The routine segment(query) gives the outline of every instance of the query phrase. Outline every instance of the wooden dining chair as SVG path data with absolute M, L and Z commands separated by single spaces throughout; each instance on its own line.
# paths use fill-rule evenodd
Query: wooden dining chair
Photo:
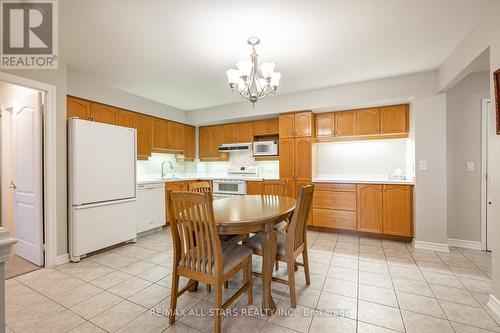
M 287 194 L 288 180 L 263 180 L 262 183 L 261 190 L 261 194 L 264 195 L 271 195 L 286 196 Z
M 169 324 L 175 323 L 175 312 L 177 305 L 177 298 L 181 295 L 198 281 L 215 286 L 215 333 L 221 332 L 221 311 L 225 309 L 239 297 L 243 292 L 247 291 L 248 303 L 252 305 L 252 278 L 251 274 L 252 262 L 252 250 L 245 246 L 232 244 L 225 246 L 219 239 L 213 211 L 213 202 L 211 193 L 177 192 L 169 192 L 169 203 L 172 214 L 173 262 L 173 271 L 169 318 Z M 243 268 L 244 284 L 239 290 L 224 303 L 222 303 L 222 286 L 228 279 L 241 270 Z M 179 290 L 179 280 L 181 276 L 191 279 L 186 286 Z
M 188 189 L 190 192 L 205 193 L 212 193 L 212 189 L 211 184 L 209 181 L 195 181 L 197 182 L 192 182 L 188 183 Z
M 288 280 L 272 277 L 273 281 L 280 283 L 285 284 L 289 287 L 291 307 L 296 308 L 295 269 L 296 265 L 303 266 L 305 274 L 306 285 L 310 285 L 310 276 L 308 256 L 307 239 L 306 231 L 307 225 L 307 218 L 311 210 L 314 185 L 301 186 L 298 192 L 296 207 L 287 232 L 277 231 L 277 251 L 276 260 L 287 263 L 288 275 Z M 252 249 L 254 254 L 262 256 L 262 250 L 261 239 L 264 233 L 258 233 L 244 242 L 245 245 Z M 296 258 L 302 254 L 303 263 L 296 262 Z M 256 276 L 262 274 L 254 273 Z

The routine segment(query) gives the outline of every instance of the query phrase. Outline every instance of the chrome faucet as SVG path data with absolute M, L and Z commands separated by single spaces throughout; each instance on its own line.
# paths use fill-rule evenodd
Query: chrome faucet
M 164 167 L 167 162 L 169 165 L 170 170 L 174 170 L 174 168 L 171 162 L 169 161 L 163 161 L 161 165 L 161 178 L 165 178 L 166 174 L 165 168 Z

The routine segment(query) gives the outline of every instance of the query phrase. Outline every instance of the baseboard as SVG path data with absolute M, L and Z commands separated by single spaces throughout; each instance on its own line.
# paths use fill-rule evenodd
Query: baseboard
M 466 240 L 454 239 L 449 238 L 448 241 L 449 246 L 457 247 L 466 249 L 477 250 L 481 250 L 482 245 L 481 242 L 473 241 Z
M 65 254 L 63 255 L 57 256 L 56 259 L 55 264 L 57 265 L 61 265 L 69 262 L 70 261 L 69 254 Z
M 490 294 L 489 296 L 489 300 L 487 304 L 488 306 L 499 320 L 500 320 L 500 302 L 494 295 Z
M 444 252 L 448 253 L 450 252 L 448 244 L 435 243 L 422 241 L 418 241 L 414 239 L 413 242 L 413 247 L 416 249 L 427 250 L 431 251 Z

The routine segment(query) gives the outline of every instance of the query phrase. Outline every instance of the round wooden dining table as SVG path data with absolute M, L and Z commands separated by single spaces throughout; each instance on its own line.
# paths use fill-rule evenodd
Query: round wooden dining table
M 263 255 L 262 262 L 262 290 L 263 294 L 262 301 L 262 309 L 265 314 L 272 314 L 277 309 L 271 294 L 271 289 L 272 275 L 275 262 L 277 247 L 276 232 L 274 225 L 287 219 L 293 213 L 296 204 L 296 200 L 290 197 L 270 195 L 243 195 L 214 200 L 213 205 L 214 214 L 219 234 L 243 234 L 263 232 L 265 236 L 261 238 Z

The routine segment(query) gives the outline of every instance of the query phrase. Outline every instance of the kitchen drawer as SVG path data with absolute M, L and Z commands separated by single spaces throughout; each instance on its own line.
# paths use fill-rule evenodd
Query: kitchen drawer
M 347 211 L 333 210 L 313 208 L 313 226 L 325 227 L 343 229 L 356 230 L 356 211 Z
M 335 192 L 315 191 L 313 198 L 313 208 L 334 209 L 340 210 L 355 211 L 356 209 L 356 192 Z
M 355 192 L 356 190 L 356 184 L 351 184 L 331 183 L 315 183 L 315 191 L 342 191 Z

